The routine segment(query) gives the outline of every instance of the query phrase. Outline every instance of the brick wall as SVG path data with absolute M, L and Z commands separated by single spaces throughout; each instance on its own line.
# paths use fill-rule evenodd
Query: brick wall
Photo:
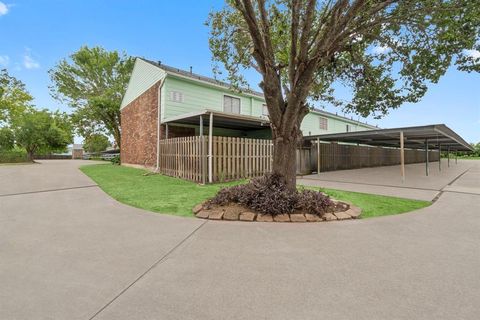
M 72 152 L 72 159 L 82 159 L 83 155 L 83 149 L 73 149 Z
M 156 163 L 157 131 L 158 99 L 158 87 L 161 83 L 158 82 L 121 110 L 121 127 L 122 131 L 121 138 L 121 162 L 125 164 L 131 164 L 149 167 L 154 167 Z M 169 138 L 187 136 L 191 136 L 195 134 L 194 128 L 189 128 L 169 126 Z M 162 124 L 160 134 L 161 138 L 165 138 L 165 126 Z

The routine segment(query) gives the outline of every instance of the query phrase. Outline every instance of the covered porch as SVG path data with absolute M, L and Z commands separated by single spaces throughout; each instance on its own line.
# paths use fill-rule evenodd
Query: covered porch
M 255 177 L 271 171 L 271 161 L 273 154 L 273 146 L 271 142 L 270 124 L 267 118 L 256 117 L 245 115 L 228 113 L 206 109 L 202 111 L 190 113 L 167 119 L 161 122 L 165 127 L 165 136 L 158 141 L 158 149 L 157 170 L 164 174 L 181 178 L 200 183 L 208 183 Z M 196 134 L 187 136 L 173 137 L 170 133 L 174 127 L 193 128 Z

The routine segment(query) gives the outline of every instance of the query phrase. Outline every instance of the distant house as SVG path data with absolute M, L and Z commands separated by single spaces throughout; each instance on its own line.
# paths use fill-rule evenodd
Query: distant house
M 84 150 L 83 149 L 83 145 L 81 144 L 73 144 L 71 149 L 72 159 L 81 159 L 83 158 L 83 154 Z
M 157 141 L 169 138 L 198 136 L 203 133 L 203 127 L 209 124 L 209 117 L 213 118 L 213 136 L 224 137 L 267 139 L 271 137 L 268 116 L 268 110 L 262 93 L 246 89 L 240 93 L 232 90 L 228 84 L 214 79 L 137 57 L 128 87 L 121 105 L 121 122 L 122 128 L 121 157 L 122 163 L 154 167 L 158 162 Z M 306 115 L 301 127 L 304 136 L 375 129 L 374 126 L 327 112 L 315 110 Z

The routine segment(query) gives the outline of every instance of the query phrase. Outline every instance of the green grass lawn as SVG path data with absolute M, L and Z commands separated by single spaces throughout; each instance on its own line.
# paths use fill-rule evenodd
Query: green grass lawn
M 351 203 L 356 206 L 362 208 L 362 218 L 376 217 L 381 216 L 399 214 L 423 208 L 431 205 L 431 202 L 386 196 L 377 195 L 353 192 L 322 188 L 316 188 L 316 190 L 320 190 L 335 199 L 345 201 Z
M 149 171 L 139 169 L 113 165 L 109 164 L 84 165 L 79 169 L 94 180 L 100 187 L 104 191 L 115 199 L 123 203 L 136 207 L 156 212 L 182 216 L 193 216 L 192 211 L 193 206 L 216 194 L 217 191 L 226 186 L 237 184 L 240 182 L 205 185 L 201 185 L 175 178 L 156 174 L 148 175 L 143 175 Z
M 233 185 L 243 182 L 239 181 L 206 185 L 201 185 L 175 178 L 156 174 L 144 175 L 149 171 L 109 164 L 83 165 L 80 169 L 91 178 L 108 194 L 120 202 L 136 207 L 156 212 L 181 216 L 193 216 L 191 209 L 197 204 L 215 195 L 217 191 L 224 187 Z M 430 202 L 359 193 L 328 189 L 320 189 L 335 199 L 349 202 L 363 209 L 362 218 L 397 214 L 422 208 L 431 204 Z

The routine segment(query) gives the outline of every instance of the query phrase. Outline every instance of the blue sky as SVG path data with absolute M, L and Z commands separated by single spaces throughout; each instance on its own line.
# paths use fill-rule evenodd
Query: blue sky
M 82 45 L 94 46 L 99 45 L 109 50 L 119 50 L 135 56 L 141 56 L 177 67 L 187 69 L 192 65 L 194 72 L 206 75 L 212 75 L 211 55 L 208 46 L 208 29 L 204 24 L 208 14 L 212 9 L 222 7 L 223 1 L 153 1 L 140 0 L 136 1 L 54 0 L 0 0 L 0 68 L 7 68 L 11 74 L 24 82 L 35 99 L 35 104 L 40 107 L 69 111 L 68 106 L 63 106 L 51 98 L 48 89 L 50 82 L 48 71 L 61 59 L 76 51 Z M 432 85 L 424 98 L 418 104 L 405 104 L 382 119 L 366 119 L 367 122 L 384 128 L 393 127 L 444 123 L 460 134 L 469 142 L 480 142 L 480 74 L 459 72 L 452 67 L 438 84 Z M 252 87 L 256 87 L 259 78 L 251 74 L 248 78 Z M 328 111 L 343 113 L 331 107 Z

